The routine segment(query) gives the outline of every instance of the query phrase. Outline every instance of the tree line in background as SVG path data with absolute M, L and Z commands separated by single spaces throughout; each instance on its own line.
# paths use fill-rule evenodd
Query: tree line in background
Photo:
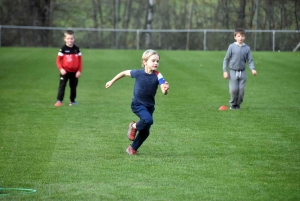
M 73 27 L 105 29 L 193 29 L 228 29 L 232 30 L 237 27 L 242 27 L 248 30 L 299 30 L 300 8 L 300 0 L 84 0 L 74 0 L 70 1 L 60 0 L 0 0 L 0 25 L 7 25 L 33 26 L 54 27 Z M 124 48 L 128 47 L 135 36 L 127 32 L 108 34 L 100 31 L 91 35 L 87 33 L 81 35 L 82 39 L 93 39 L 95 42 L 94 47 L 100 47 L 109 48 L 109 46 L 116 46 Z M 2 44 L 11 43 L 19 37 L 26 37 L 27 43 L 29 43 L 27 38 L 38 36 L 32 43 L 39 43 L 44 46 L 51 46 L 57 44 L 54 44 L 58 34 L 48 30 L 27 30 L 20 33 L 16 30 L 11 30 L 9 37 L 2 34 Z M 146 47 L 151 46 L 153 34 L 145 32 L 143 32 L 142 37 Z M 171 34 L 166 38 L 170 41 L 179 41 L 188 35 L 185 33 Z M 117 43 L 105 44 L 105 41 L 113 41 L 117 40 Z M 225 37 L 232 38 L 232 35 Z

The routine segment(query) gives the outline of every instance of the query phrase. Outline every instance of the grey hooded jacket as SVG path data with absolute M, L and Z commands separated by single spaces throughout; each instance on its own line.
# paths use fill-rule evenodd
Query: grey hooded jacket
M 251 51 L 249 46 L 244 43 L 240 46 L 235 42 L 229 45 L 229 46 L 223 62 L 223 72 L 226 72 L 226 69 L 229 65 L 230 70 L 234 70 L 241 71 L 245 70 L 246 62 L 248 62 L 249 67 L 251 70 L 255 70 L 254 62 L 252 56 Z

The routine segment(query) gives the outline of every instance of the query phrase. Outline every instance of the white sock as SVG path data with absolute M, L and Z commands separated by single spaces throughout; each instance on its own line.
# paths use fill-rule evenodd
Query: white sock
M 131 125 L 133 126 L 132 127 L 136 129 L 136 123 L 135 123 Z

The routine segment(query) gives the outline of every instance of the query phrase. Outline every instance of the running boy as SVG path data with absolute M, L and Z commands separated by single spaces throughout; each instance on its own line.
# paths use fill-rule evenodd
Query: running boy
M 254 63 L 251 52 L 250 47 L 244 43 L 245 38 L 246 38 L 245 34 L 245 30 L 241 28 L 237 28 L 234 33 L 234 39 L 237 41 L 229 45 L 226 55 L 223 62 L 223 76 L 225 79 L 229 78 L 229 90 L 231 97 L 230 102 L 229 100 L 230 105 L 230 109 L 240 109 L 240 106 L 243 101 L 246 78 L 246 74 L 245 69 L 246 62 L 248 62 L 249 67 L 253 75 L 256 75 L 257 73 L 254 66 Z M 229 74 L 228 76 L 227 67 L 229 63 Z
M 129 124 L 129 129 L 127 135 L 129 140 L 133 141 L 131 145 L 125 151 L 130 155 L 136 155 L 138 149 L 148 137 L 150 133 L 150 128 L 153 123 L 153 113 L 155 109 L 155 95 L 159 84 L 162 92 L 165 96 L 168 92 L 169 86 L 168 82 L 164 80 L 162 74 L 157 71 L 159 64 L 160 57 L 156 51 L 149 49 L 144 52 L 142 56 L 142 67 L 145 69 L 137 70 L 126 70 L 118 74 L 111 80 L 106 83 L 106 88 L 111 87 L 114 82 L 121 78 L 125 76 L 130 76 L 136 79 L 133 92 L 133 96 L 131 106 L 132 111 L 141 119 L 137 122 L 134 121 Z M 138 134 L 136 134 L 138 130 Z
M 75 35 L 73 31 L 71 30 L 67 30 L 64 34 L 64 40 L 66 44 L 62 46 L 58 54 L 56 61 L 57 66 L 60 72 L 60 79 L 57 97 L 57 101 L 55 104 L 57 107 L 62 105 L 62 102 L 64 98 L 65 90 L 66 85 L 69 79 L 70 93 L 70 101 L 69 106 L 76 105 L 78 104 L 75 100 L 76 96 L 76 90 L 78 83 L 78 78 L 80 77 L 82 69 L 82 55 L 79 49 L 74 43 L 75 39 Z

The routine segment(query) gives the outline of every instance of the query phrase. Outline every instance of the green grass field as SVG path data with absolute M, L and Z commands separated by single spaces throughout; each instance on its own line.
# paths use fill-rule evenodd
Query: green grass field
M 105 89 L 105 83 L 121 71 L 140 68 L 140 59 L 143 51 L 127 50 L 102 50 L 82 49 L 83 57 L 83 73 L 79 83 L 77 100 L 80 106 L 72 107 L 68 106 L 69 87 L 67 89 L 64 105 L 58 108 L 54 107 L 59 79 L 59 74 L 55 64 L 58 48 L 0 48 L 0 189 L 0 200 L 61 200 L 65 201 L 82 200 L 158 200 L 167 201 L 198 200 L 239 201 L 300 200 L 300 52 L 252 52 L 258 74 L 255 78 L 248 68 L 245 99 L 241 110 L 231 111 L 218 111 L 221 105 L 229 105 L 228 81 L 222 78 L 222 63 L 226 52 L 178 51 L 159 51 L 161 58 L 159 70 L 170 84 L 170 93 L 165 97 L 159 90 L 156 96 L 156 108 L 150 136 L 141 147 L 137 156 L 126 155 L 125 150 L 129 144 L 126 135 L 129 121 L 137 120 L 130 108 L 134 79 L 127 77 L 117 81 L 110 89 Z M 27 194 L 5 190 L 5 188 L 15 188 L 36 189 L 37 193 Z

